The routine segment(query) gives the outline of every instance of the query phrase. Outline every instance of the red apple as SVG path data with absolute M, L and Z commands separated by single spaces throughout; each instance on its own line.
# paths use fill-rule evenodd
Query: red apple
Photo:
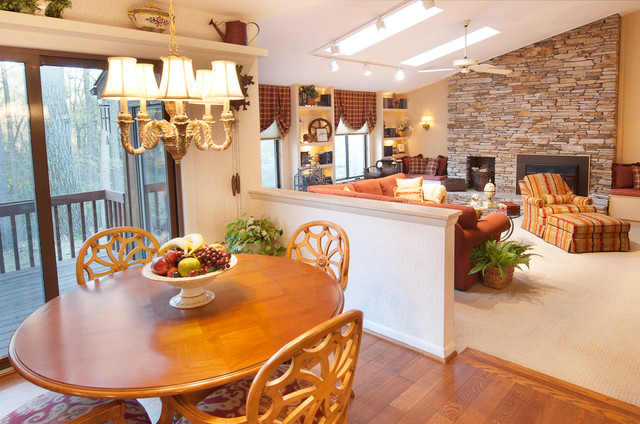
M 161 256 L 157 258 L 152 262 L 151 269 L 155 274 L 164 276 L 168 274 L 167 273 L 171 265 L 166 259 L 164 256 Z
M 165 258 L 170 262 L 173 263 L 177 263 L 178 261 L 178 255 L 176 250 L 170 250 L 165 254 Z

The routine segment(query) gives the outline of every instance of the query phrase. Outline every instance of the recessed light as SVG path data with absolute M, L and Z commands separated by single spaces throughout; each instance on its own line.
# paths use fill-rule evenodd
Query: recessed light
M 464 49 L 464 36 L 443 44 L 420 54 L 401 62 L 403 65 L 412 66 L 420 66 L 456 51 Z M 485 27 L 468 34 L 467 39 L 467 45 L 469 46 L 499 34 L 501 32 L 489 27 Z

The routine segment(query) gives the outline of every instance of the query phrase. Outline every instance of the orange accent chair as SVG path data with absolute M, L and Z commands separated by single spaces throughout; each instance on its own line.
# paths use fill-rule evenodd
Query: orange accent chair
M 548 217 L 554 214 L 575 213 L 594 213 L 598 210 L 593 206 L 593 201 L 590 197 L 579 196 L 574 194 L 559 174 L 543 173 L 527 175 L 519 182 L 523 203 L 524 215 L 521 227 L 540 237 L 544 236 Z

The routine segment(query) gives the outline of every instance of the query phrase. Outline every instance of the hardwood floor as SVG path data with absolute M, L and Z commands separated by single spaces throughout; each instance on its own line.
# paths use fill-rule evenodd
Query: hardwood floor
M 472 349 L 466 349 L 447 365 L 413 351 L 370 334 L 364 335 L 354 386 L 355 397 L 350 405 L 349 424 L 382 424 L 465 423 L 472 424 L 495 423 L 525 424 L 530 423 L 570 424 L 640 423 L 640 408 L 570 384 Z M 38 395 L 42 390 L 13 374 L 0 378 L 0 418 L 23 402 Z M 157 399 L 142 399 L 154 423 L 159 416 L 160 403 Z

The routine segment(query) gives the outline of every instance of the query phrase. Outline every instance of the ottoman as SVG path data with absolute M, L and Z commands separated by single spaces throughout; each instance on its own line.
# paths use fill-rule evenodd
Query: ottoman
M 598 213 L 567 213 L 565 214 L 553 214 L 547 218 L 544 240 L 571 253 L 576 253 L 610 251 L 628 251 L 630 245 L 628 236 L 630 224 L 609 216 Z

